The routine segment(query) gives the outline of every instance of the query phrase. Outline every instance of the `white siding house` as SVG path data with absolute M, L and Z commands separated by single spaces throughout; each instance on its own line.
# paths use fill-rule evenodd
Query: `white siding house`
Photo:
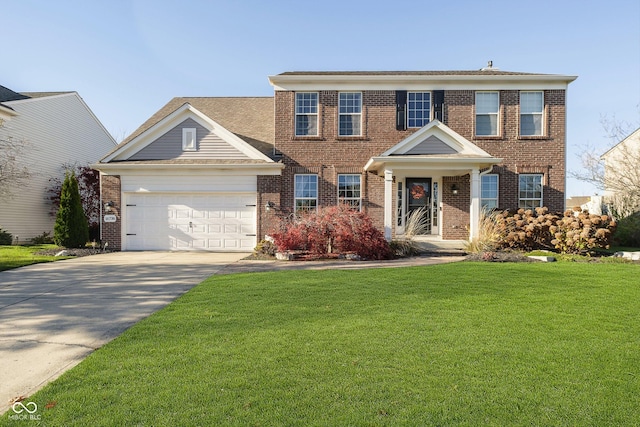
M 50 203 L 47 197 L 47 191 L 52 177 L 61 177 L 63 164 L 89 165 L 103 156 L 116 146 L 116 142 L 76 92 L 54 93 L 30 93 L 18 94 L 0 86 L 0 94 L 5 96 L 0 101 L 6 112 L 4 124 L 0 131 L 0 138 L 10 138 L 26 141 L 26 151 L 22 163 L 27 164 L 31 175 L 28 183 L 21 188 L 15 188 L 11 197 L 0 201 L 0 227 L 13 234 L 14 238 L 24 242 L 44 232 L 52 232 L 55 219 L 50 216 Z

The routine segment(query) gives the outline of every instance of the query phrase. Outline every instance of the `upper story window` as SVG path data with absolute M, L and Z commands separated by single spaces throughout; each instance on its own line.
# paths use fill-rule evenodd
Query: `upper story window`
M 318 205 L 318 176 L 313 174 L 299 174 L 294 177 L 294 193 L 295 213 L 301 213 L 316 210 Z
M 295 130 L 295 136 L 318 136 L 318 93 L 314 92 L 300 92 L 296 93 Z
M 339 92 L 339 136 L 358 136 L 362 135 L 362 93 L 358 92 Z
M 356 174 L 347 174 L 343 175 L 338 175 L 338 201 L 351 207 L 356 210 L 361 210 L 361 176 Z
M 500 106 L 499 101 L 499 92 L 495 91 L 489 92 L 476 92 L 475 109 L 476 107 L 476 121 L 475 132 L 476 136 L 499 136 L 499 110 Z
M 526 92 L 520 92 L 520 136 L 543 136 L 543 120 L 544 100 L 543 91 L 530 91 Z
M 521 174 L 519 177 L 519 208 L 530 209 L 543 206 L 543 174 Z
M 407 124 L 409 128 L 419 128 L 424 126 L 429 123 L 431 111 L 431 96 L 430 92 L 408 92 L 407 97 L 407 109 L 408 111 Z
M 196 128 L 182 128 L 182 151 L 197 151 L 196 138 L 197 133 Z
M 488 174 L 482 176 L 481 181 L 481 207 L 487 210 L 494 209 L 498 207 L 498 174 Z

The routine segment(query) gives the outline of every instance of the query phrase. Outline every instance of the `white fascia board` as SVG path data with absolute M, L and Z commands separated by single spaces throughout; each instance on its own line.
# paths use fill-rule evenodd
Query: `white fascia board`
M 214 127 L 213 132 L 225 141 L 252 159 L 262 160 L 273 163 L 273 160 L 240 138 L 236 135 L 212 120 L 210 120 Z
M 97 170 L 106 175 L 147 175 L 151 172 L 157 173 L 160 172 L 164 175 L 177 175 L 182 176 L 188 173 L 194 175 L 266 175 L 276 176 L 280 175 L 285 166 L 284 164 L 272 162 L 263 164 L 171 164 L 137 163 L 133 164 L 121 163 L 100 163 L 92 164 L 91 168 Z
M 191 118 L 210 132 L 213 132 L 225 141 L 252 159 L 261 160 L 272 163 L 274 161 L 216 122 L 186 102 L 179 108 L 167 116 L 119 149 L 102 159 L 103 163 L 116 160 L 126 160 L 136 153 L 152 143 L 187 119 Z
M 9 120 L 14 117 L 18 115 L 18 113 L 14 110 L 10 108 L 4 106 L 0 104 L 0 126 L 2 125 L 2 121 L 5 120 Z
M 389 168 L 393 170 L 411 169 L 434 170 L 467 170 L 473 167 L 483 168 L 490 167 L 503 161 L 501 158 L 489 157 L 443 157 L 431 156 L 427 157 L 413 156 L 406 156 L 402 157 L 371 157 L 363 169 L 366 171 L 380 171 L 385 168 Z
M 156 140 L 174 127 L 188 117 L 185 112 L 189 110 L 190 104 L 186 103 L 179 108 L 139 135 L 135 138 L 101 159 L 102 163 L 117 160 L 126 160 L 133 155 Z M 206 123 L 201 123 L 203 126 L 207 127 Z M 200 120 L 195 120 L 199 122 Z
M 67 97 L 75 97 L 76 99 L 99 126 L 112 142 L 114 146 L 117 146 L 117 142 L 89 107 L 78 93 L 74 91 L 75 92 L 70 92 L 47 96 L 36 97 L 12 101 L 4 102 L 5 105 L 26 104 L 36 102 L 45 102 L 52 99 Z
M 575 80 L 578 76 L 549 75 L 417 75 L 290 75 L 269 76 L 269 81 L 276 91 L 331 90 L 470 90 L 502 90 L 515 89 L 522 90 L 567 89 L 569 83 Z
M 629 141 L 636 139 L 640 142 L 640 128 L 638 128 L 638 129 L 618 143 L 612 147 L 599 157 L 604 160 L 610 155 L 614 152 L 621 148 Z
M 428 124 L 403 140 L 380 155 L 381 157 L 404 154 L 410 150 L 430 136 L 433 135 L 437 137 L 443 142 L 460 154 L 465 155 L 471 155 L 491 158 L 491 155 L 459 134 L 449 127 L 437 120 L 433 120 Z

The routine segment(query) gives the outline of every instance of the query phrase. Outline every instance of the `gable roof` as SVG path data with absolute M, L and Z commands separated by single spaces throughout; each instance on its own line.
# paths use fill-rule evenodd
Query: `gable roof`
M 122 146 L 129 143 L 185 104 L 189 104 L 197 110 L 264 154 L 269 156 L 273 153 L 275 129 L 274 124 L 274 102 L 273 97 L 175 97 L 146 121 L 119 145 Z
M 640 148 L 640 128 L 639 128 L 633 132 L 621 141 L 616 144 L 603 154 L 601 155 L 601 159 L 606 159 L 608 156 L 622 148 L 624 145 L 633 140 L 637 140 Z
M 241 157 L 233 162 L 238 163 L 254 162 L 273 163 L 272 159 L 244 139 L 229 130 L 193 106 L 189 103 L 184 103 L 178 108 L 156 122 L 155 120 L 148 120 L 147 124 L 155 122 L 148 127 L 143 124 L 144 129 L 139 132 L 125 143 L 121 144 L 114 150 L 101 159 L 101 163 L 132 161 L 134 155 L 177 126 L 189 119 L 215 134 L 236 150 Z M 191 160 L 185 161 L 174 161 L 178 159 L 170 159 L 170 161 L 146 161 L 146 163 L 162 164 L 195 164 L 200 162 Z M 211 164 L 220 162 L 212 158 L 213 161 L 204 162 Z M 247 119 L 243 115 L 240 119 Z
M 372 157 L 365 166 L 364 170 L 382 172 L 386 166 L 393 169 L 414 168 L 418 165 L 428 165 L 432 168 L 440 168 L 444 169 L 466 173 L 469 168 L 476 167 L 480 169 L 488 168 L 501 162 L 502 159 L 494 157 L 453 130 L 438 120 L 434 120 L 378 156 Z M 449 172 L 454 176 L 456 172 Z
M 5 87 L 0 85 L 0 103 L 5 102 L 18 100 L 27 99 L 30 97 L 16 92 L 15 92 Z

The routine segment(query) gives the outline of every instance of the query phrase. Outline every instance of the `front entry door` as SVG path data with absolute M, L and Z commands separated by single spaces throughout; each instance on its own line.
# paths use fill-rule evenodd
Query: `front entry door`
M 424 212 L 423 217 L 428 226 L 424 232 L 424 234 L 431 234 L 431 204 L 432 196 L 431 192 L 432 186 L 432 182 L 431 178 L 406 178 L 407 195 L 406 198 L 406 218 L 408 219 L 412 212 L 418 209 L 422 208 Z

